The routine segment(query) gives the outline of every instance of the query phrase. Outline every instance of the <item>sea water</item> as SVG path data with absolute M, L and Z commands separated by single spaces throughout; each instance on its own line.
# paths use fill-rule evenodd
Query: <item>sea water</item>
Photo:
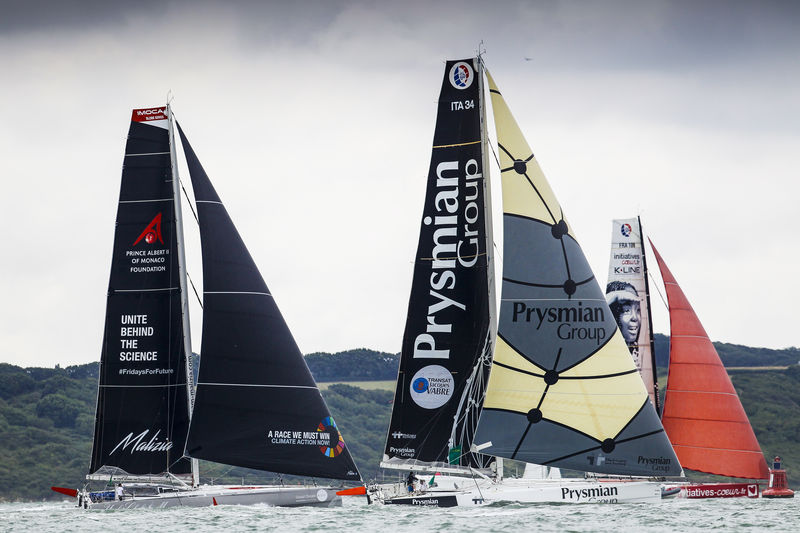
M 74 501 L 59 503 L 18 503 L 0 504 L 0 531 L 19 532 L 101 532 L 105 533 L 169 531 L 180 532 L 254 531 L 305 532 L 350 532 L 413 533 L 478 531 L 483 532 L 576 532 L 593 531 L 626 532 L 775 531 L 800 532 L 800 499 L 770 500 L 765 499 L 667 500 L 653 504 L 493 504 L 477 507 L 439 509 L 402 506 L 367 505 L 362 497 L 346 497 L 342 508 L 282 508 L 262 506 L 223 506 L 200 508 L 141 509 L 108 511 L 86 511 L 75 508 Z

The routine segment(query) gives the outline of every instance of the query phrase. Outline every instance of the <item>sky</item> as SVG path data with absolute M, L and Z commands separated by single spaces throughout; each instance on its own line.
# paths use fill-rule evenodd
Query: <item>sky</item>
M 233 219 L 304 353 L 365 347 L 388 352 L 400 351 L 444 60 L 472 57 L 482 41 L 486 62 L 548 178 L 599 281 L 606 282 L 612 219 L 638 215 L 695 309 L 712 340 L 773 348 L 800 346 L 798 215 L 800 142 L 800 3 L 769 1 L 470 1 L 455 2 L 301 1 L 4 1 L 0 21 L 0 110 L 0 172 L 4 241 L 0 254 L 0 361 L 22 366 L 62 366 L 99 360 L 122 160 L 131 109 L 163 105 L 169 94 L 177 117 Z M 654 293 L 654 330 L 668 335 L 669 320 L 660 297 Z M 190 276 L 200 279 L 199 250 L 187 250 Z M 193 323 L 193 347 L 200 349 L 199 322 Z

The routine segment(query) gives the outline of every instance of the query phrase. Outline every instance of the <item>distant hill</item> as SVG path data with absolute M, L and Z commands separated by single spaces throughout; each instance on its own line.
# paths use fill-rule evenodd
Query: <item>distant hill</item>
M 796 365 L 800 360 L 800 348 L 794 347 L 782 349 L 775 349 L 752 347 L 728 343 L 714 342 L 715 347 L 725 367 L 740 367 L 781 366 Z M 667 367 L 669 356 L 669 336 L 655 333 L 654 338 L 656 357 L 656 363 L 658 367 Z
M 396 380 L 399 363 L 399 354 L 392 354 L 361 348 L 332 354 L 323 352 L 312 353 L 305 356 L 306 362 L 317 382 L 346 381 Z
M 79 487 L 88 469 L 95 410 L 98 363 L 60 368 L 24 368 L 0 363 L 0 470 L 0 500 L 37 500 L 62 498 L 48 489 L 52 485 Z M 786 370 L 763 372 L 737 372 L 731 376 L 767 458 L 781 454 L 789 471 L 790 485 L 800 487 L 800 366 L 794 365 Z M 323 394 L 365 480 L 376 478 L 388 425 L 393 395 L 391 391 L 365 390 L 344 384 L 330 386 Z M 309 354 L 306 359 L 317 381 L 361 381 L 395 379 L 399 356 L 365 349 L 358 349 L 333 354 L 319 353 Z M 797 349 L 771 350 L 736 346 L 732 356 L 722 358 L 736 366 L 783 366 L 797 362 Z M 201 462 L 202 479 L 206 481 L 258 483 L 274 480 L 279 476 L 250 470 Z M 666 338 L 659 335 L 662 346 Z

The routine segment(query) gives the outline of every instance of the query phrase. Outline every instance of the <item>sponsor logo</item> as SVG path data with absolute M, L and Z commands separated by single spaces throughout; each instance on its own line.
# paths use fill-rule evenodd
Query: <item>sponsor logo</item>
M 404 433 L 400 431 L 392 431 L 391 436 L 395 439 L 416 439 L 417 435 L 416 434 L 412 434 Z
M 132 246 L 135 246 L 143 240 L 148 244 L 154 244 L 157 240 L 163 245 L 164 243 L 161 231 L 161 225 L 162 213 L 158 213 L 151 221 L 134 242 Z
M 399 456 L 406 457 L 414 457 L 416 453 L 415 448 L 403 447 L 395 447 L 389 446 L 389 453 Z
M 135 122 L 146 122 L 158 120 L 165 120 L 167 119 L 165 106 L 159 108 L 139 109 L 133 110 L 132 119 Z
M 344 441 L 339 431 L 333 418 L 329 416 L 324 419 L 318 424 L 317 431 L 324 441 L 324 436 L 326 435 L 330 445 L 324 446 L 320 446 L 320 450 L 326 457 L 333 458 L 341 454 L 345 447 Z M 335 438 L 331 440 L 330 435 L 333 435 Z
M 718 485 L 702 485 L 695 487 L 686 487 L 686 497 L 695 499 L 702 498 L 719 498 L 742 497 L 747 497 L 754 498 L 758 497 L 758 486 L 755 484 L 722 484 Z
M 413 358 L 448 359 L 450 354 L 449 341 L 457 318 L 455 310 L 467 311 L 467 306 L 447 296 L 456 287 L 457 273 L 476 266 L 481 254 L 481 230 L 483 225 L 480 201 L 482 172 L 476 159 L 469 159 L 463 167 L 464 191 L 459 187 L 460 173 L 460 161 L 447 161 L 439 163 L 436 168 L 436 183 L 437 191 L 434 203 L 435 213 L 424 217 L 422 223 L 433 228 L 430 258 L 429 294 L 432 298 L 427 308 L 427 322 L 424 333 L 416 334 L 413 343 Z M 463 230 L 463 238 L 458 234 Z
M 573 305 L 566 307 L 533 307 L 524 302 L 513 302 L 512 322 L 525 322 L 533 324 L 538 331 L 545 323 L 559 324 L 556 328 L 556 335 L 563 340 L 593 340 L 598 346 L 605 340 L 607 333 L 605 327 L 601 325 L 592 327 L 588 326 L 574 325 L 580 323 L 605 323 L 604 308 L 599 306 L 584 307 L 582 301 L 577 301 L 577 306 Z
M 173 446 L 172 441 L 159 439 L 160 430 L 156 431 L 150 439 L 146 440 L 150 430 L 146 429 L 136 436 L 131 432 L 116 445 L 109 454 L 110 456 L 120 448 L 122 452 L 130 447 L 130 453 L 139 452 L 162 452 L 170 450 Z
M 332 417 L 327 417 L 318 424 L 316 431 L 301 431 L 281 429 L 276 429 L 268 430 L 267 437 L 267 443 L 271 445 L 314 446 L 319 448 L 320 452 L 327 457 L 332 458 L 336 457 L 344 451 L 345 443 Z
M 602 454 L 598 454 L 597 456 L 591 455 L 587 456 L 587 458 L 589 465 L 600 466 L 623 466 L 627 465 L 627 460 L 623 459 L 615 458 L 611 458 L 606 456 Z
M 671 459 L 663 457 L 649 457 L 639 456 L 637 460 L 637 465 L 645 465 L 650 466 L 652 471 L 657 472 L 669 472 L 671 465 Z
M 459 62 L 454 64 L 449 73 L 450 84 L 457 89 L 461 90 L 469 88 L 473 82 L 474 78 L 474 72 L 471 66 L 465 62 Z
M 411 502 L 413 505 L 426 506 L 436 506 L 440 505 L 438 499 L 432 499 L 428 498 L 430 499 L 412 499 Z
M 426 409 L 434 409 L 442 406 L 452 397 L 454 390 L 454 380 L 452 375 L 449 370 L 439 365 L 428 365 L 417 372 L 412 379 L 410 388 L 412 400 L 418 405 Z
M 618 496 L 618 489 L 614 486 L 608 486 L 604 487 L 596 487 L 576 489 L 572 489 L 565 487 L 561 488 L 561 492 L 562 500 L 572 500 L 577 501 L 586 500 L 591 501 L 601 498 L 605 499 L 611 497 Z
M 627 223 L 623 223 L 620 228 L 621 233 L 624 237 L 628 237 L 631 235 L 632 229 L 631 225 Z

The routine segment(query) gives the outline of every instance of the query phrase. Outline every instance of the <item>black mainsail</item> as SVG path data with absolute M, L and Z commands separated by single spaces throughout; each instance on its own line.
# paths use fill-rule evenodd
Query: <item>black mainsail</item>
M 488 184 L 484 177 L 485 162 L 482 93 L 483 83 L 477 58 L 447 62 L 438 103 L 438 111 L 421 225 L 392 415 L 381 467 L 393 468 L 420 468 L 425 463 L 446 463 L 463 466 L 485 466 L 489 458 L 469 452 L 485 388 L 493 345 L 494 285 L 490 217 L 486 215 L 491 206 Z
M 360 481 L 360 475 L 303 357 L 261 275 L 180 126 L 178 126 L 191 177 L 199 220 L 203 268 L 203 308 L 202 355 L 193 414 L 186 450 L 191 457 L 227 464 L 289 474 Z
M 170 473 L 190 474 L 191 461 L 183 456 L 189 418 L 189 405 L 181 294 L 170 143 L 166 107 L 134 110 L 127 140 L 118 208 L 99 377 L 99 386 L 90 474 L 100 471 L 141 475 Z

